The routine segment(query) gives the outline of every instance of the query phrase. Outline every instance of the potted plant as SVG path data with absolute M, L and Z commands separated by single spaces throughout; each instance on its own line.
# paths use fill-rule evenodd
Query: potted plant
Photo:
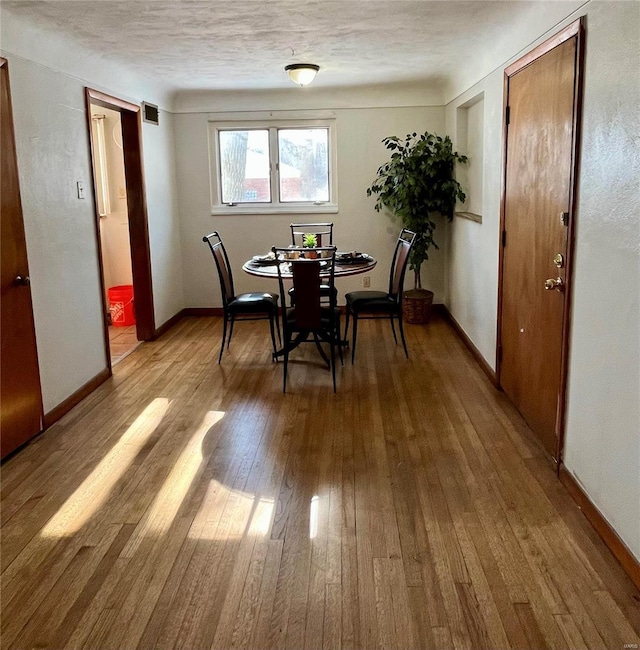
M 317 235 L 312 233 L 308 233 L 303 235 L 303 248 L 314 249 L 317 247 Z M 311 250 L 304 254 L 307 259 L 317 258 L 317 253 L 315 250 Z
M 468 158 L 454 151 L 451 139 L 426 132 L 422 134 L 409 134 L 403 139 L 393 136 L 384 138 L 382 142 L 391 153 L 390 159 L 378 169 L 374 182 L 367 190 L 367 196 L 377 195 L 375 210 L 379 212 L 386 207 L 402 220 L 403 225 L 417 234 L 410 258 L 410 269 L 414 271 L 414 289 L 403 293 L 404 318 L 409 322 L 426 322 L 433 297 L 433 292 L 421 288 L 421 266 L 428 258 L 428 252 L 431 247 L 438 248 L 433 238 L 435 227 L 434 215 L 441 214 L 451 221 L 457 200 L 464 203 L 465 195 L 453 175 L 455 162 L 466 163 Z

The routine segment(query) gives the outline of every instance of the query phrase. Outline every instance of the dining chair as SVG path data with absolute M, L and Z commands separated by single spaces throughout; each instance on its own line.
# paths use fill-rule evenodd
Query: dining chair
M 328 305 L 322 302 L 321 279 L 330 289 L 334 288 L 336 246 L 317 247 L 320 257 L 312 259 L 304 258 L 291 259 L 292 255 L 299 254 L 307 250 L 302 248 L 287 248 L 273 247 L 272 250 L 278 261 L 277 267 L 280 293 L 282 304 L 286 304 L 285 274 L 292 279 L 296 300 L 284 310 L 282 322 L 283 326 L 283 354 L 284 358 L 283 381 L 283 392 L 286 392 L 289 355 L 292 350 L 311 336 L 322 358 L 332 371 L 333 389 L 336 393 L 335 350 L 337 345 L 342 360 L 340 333 L 340 311 L 337 306 L 334 292 L 330 292 L 330 301 Z M 321 341 L 330 344 L 330 357 L 327 356 L 321 345 Z
M 388 292 L 370 290 L 350 292 L 345 295 L 346 303 L 346 314 L 345 339 L 347 339 L 350 318 L 353 317 L 352 356 L 352 364 L 355 358 L 358 318 L 366 319 L 389 318 L 396 344 L 397 338 L 394 323 L 394 318 L 398 321 L 404 352 L 408 359 L 408 353 L 404 333 L 402 311 L 402 295 L 404 279 L 409 258 L 417 234 L 404 228 L 398 237 L 390 269 Z
M 291 243 L 295 246 L 302 246 L 305 234 L 315 234 L 317 238 L 317 246 L 329 246 L 333 245 L 333 222 L 322 222 L 318 223 L 290 223 L 291 235 Z
M 237 294 L 235 292 L 232 272 L 225 246 L 218 232 L 214 232 L 203 237 L 203 241 L 208 244 L 214 259 L 220 280 L 223 308 L 223 334 L 218 363 L 221 362 L 225 345 L 229 348 L 236 319 L 241 320 L 269 320 L 274 355 L 277 350 L 275 336 L 277 331 L 278 341 L 282 341 L 280 329 L 278 302 L 279 298 L 278 294 L 267 292 L 252 292 Z M 227 340 L 227 331 L 229 325 L 229 335 Z
M 321 222 L 317 223 L 290 223 L 292 246 L 302 246 L 305 234 L 315 234 L 317 238 L 317 247 L 322 247 L 324 241 L 325 245 L 329 246 L 333 245 L 333 222 Z M 331 290 L 324 279 L 321 285 L 321 295 L 324 302 L 330 303 L 330 293 L 335 294 L 334 297 L 337 303 L 337 290 L 335 287 Z M 292 288 L 289 293 L 293 303 L 295 300 L 295 290 Z

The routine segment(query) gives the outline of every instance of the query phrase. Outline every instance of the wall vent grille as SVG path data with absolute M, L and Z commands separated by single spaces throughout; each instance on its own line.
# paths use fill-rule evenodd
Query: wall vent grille
M 159 125 L 159 109 L 157 105 L 151 104 L 147 102 L 142 102 L 142 113 L 143 121 L 149 123 L 156 125 Z

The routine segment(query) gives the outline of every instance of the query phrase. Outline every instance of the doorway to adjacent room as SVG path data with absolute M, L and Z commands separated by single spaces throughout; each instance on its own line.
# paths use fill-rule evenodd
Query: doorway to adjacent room
M 105 345 L 109 367 L 135 349 L 140 341 L 151 340 L 155 332 L 148 229 L 142 165 L 140 107 L 91 89 L 86 89 L 87 115 L 91 148 L 102 296 L 104 307 Z
M 125 171 L 120 112 L 91 103 L 91 124 L 92 162 L 94 171 L 96 198 L 99 217 L 98 223 L 100 243 L 102 252 L 102 270 L 104 281 L 104 304 L 108 321 L 110 358 L 112 365 L 136 348 L 139 343 L 136 330 L 133 283 Z

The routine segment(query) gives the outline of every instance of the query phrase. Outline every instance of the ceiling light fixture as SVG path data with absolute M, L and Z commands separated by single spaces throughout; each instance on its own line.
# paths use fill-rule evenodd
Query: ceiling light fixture
M 285 70 L 293 82 L 301 86 L 305 86 L 311 83 L 320 69 L 318 65 L 306 63 L 299 63 L 297 64 L 292 64 L 285 66 Z

